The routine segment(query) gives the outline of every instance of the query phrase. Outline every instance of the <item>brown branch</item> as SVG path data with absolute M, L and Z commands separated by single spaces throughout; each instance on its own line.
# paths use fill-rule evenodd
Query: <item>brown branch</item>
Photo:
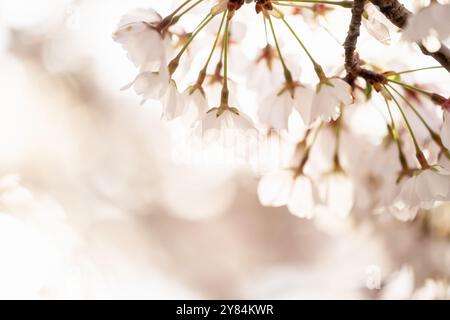
M 352 8 L 352 16 L 347 37 L 344 43 L 345 55 L 345 68 L 347 72 L 347 75 L 345 79 L 350 85 L 354 86 L 355 80 L 360 77 L 373 84 L 376 83 L 385 83 L 386 79 L 384 75 L 376 73 L 372 71 L 361 68 L 360 61 L 356 52 L 357 43 L 360 33 L 362 17 L 364 10 L 365 0 L 354 0 Z
M 408 20 L 412 14 L 409 10 L 404 7 L 398 0 L 370 0 L 374 5 L 378 7 L 381 12 L 395 25 L 401 29 L 405 28 Z M 418 43 L 421 50 L 424 54 L 433 57 L 437 61 L 450 73 L 450 49 L 443 44 L 441 44 L 441 48 L 436 52 L 429 52 L 422 44 Z
M 346 80 L 349 84 L 353 85 L 360 72 L 360 65 L 359 60 L 355 53 L 356 48 L 359 35 L 360 35 L 360 29 L 362 20 L 362 16 L 364 9 L 365 0 L 354 0 L 352 7 L 352 16 L 347 37 L 344 43 L 345 55 L 345 68 L 347 72 Z

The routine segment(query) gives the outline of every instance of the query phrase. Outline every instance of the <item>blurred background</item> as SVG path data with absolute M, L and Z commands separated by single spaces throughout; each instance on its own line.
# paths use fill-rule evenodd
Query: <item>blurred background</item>
M 170 12 L 172 1 L 140 0 L 0 0 L 0 298 L 51 299 L 304 299 L 325 298 L 350 299 L 415 298 L 420 287 L 422 297 L 433 297 L 446 283 L 429 281 L 447 279 L 449 272 L 449 219 L 433 223 L 423 221 L 401 222 L 390 216 L 361 212 L 364 217 L 334 228 L 294 217 L 285 209 L 262 208 L 256 195 L 259 173 L 241 165 L 188 163 L 173 158 L 174 128 L 160 120 L 161 109 L 154 102 L 142 106 L 133 92 L 119 90 L 136 76 L 136 70 L 118 44 L 114 43 L 111 36 L 123 14 L 136 7 L 153 7 L 164 13 Z M 449 216 L 449 207 L 438 208 Z

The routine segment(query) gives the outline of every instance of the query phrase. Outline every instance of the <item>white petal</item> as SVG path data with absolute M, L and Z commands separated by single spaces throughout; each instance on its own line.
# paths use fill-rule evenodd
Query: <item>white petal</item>
M 259 183 L 258 188 L 258 196 L 261 203 L 264 206 L 280 207 L 287 204 L 293 187 L 294 181 L 293 173 L 287 170 L 285 170 L 278 172 L 274 173 L 263 176 Z
M 275 93 L 265 99 L 258 111 L 258 115 L 261 123 L 265 124 L 270 128 L 284 130 L 288 128 L 289 117 L 290 117 L 294 105 L 294 101 L 291 96 L 289 91 L 285 91 L 279 96 Z
M 441 134 L 442 141 L 446 147 L 446 148 L 450 150 L 450 112 L 446 111 L 444 113 L 444 121 L 442 129 Z
M 368 2 L 365 6 L 365 10 L 368 15 L 368 19 L 364 18 L 362 21 L 365 27 L 369 34 L 382 43 L 388 45 L 390 44 L 391 40 L 389 28 L 392 25 L 388 19 L 376 9 L 374 5 Z
M 295 93 L 295 105 L 294 105 L 296 109 L 300 114 L 303 120 L 306 125 L 310 125 L 312 121 L 311 117 L 312 107 L 314 96 L 314 91 L 309 87 L 297 87 Z
M 185 111 L 185 102 L 181 94 L 179 93 L 175 83 L 172 79 L 165 95 L 162 100 L 163 108 L 163 118 L 168 120 L 172 120 L 181 116 L 182 116 Z
M 339 102 L 346 106 L 351 105 L 353 102 L 353 98 L 351 93 L 352 91 L 351 86 L 345 81 L 341 79 L 337 78 L 332 78 L 328 81 L 334 86 L 331 90 L 332 93 L 336 98 Z
M 333 212 L 340 217 L 345 217 L 349 215 L 354 205 L 354 187 L 352 182 L 350 178 L 344 174 L 340 173 L 336 173 L 334 174 L 330 174 L 325 177 L 321 186 L 322 199 L 326 205 L 329 211 Z
M 316 202 L 315 195 L 316 194 L 315 187 L 311 179 L 305 176 L 301 176 L 296 179 L 288 204 L 288 208 L 290 212 L 298 217 L 303 218 L 311 219 L 314 215 L 315 206 Z

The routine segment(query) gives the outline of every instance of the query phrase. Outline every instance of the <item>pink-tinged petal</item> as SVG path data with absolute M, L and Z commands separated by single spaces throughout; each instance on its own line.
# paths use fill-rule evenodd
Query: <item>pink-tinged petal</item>
M 365 10 L 368 15 L 368 19 L 364 18 L 362 21 L 365 27 L 369 34 L 382 43 L 386 45 L 389 45 L 391 41 L 390 30 L 393 26 L 391 22 L 371 3 L 367 3 L 365 6 Z
M 344 104 L 345 106 L 353 104 L 352 90 L 351 86 L 345 81 L 341 79 L 337 78 L 333 78 L 328 81 L 334 86 L 331 90 L 331 92 L 336 99 L 338 100 L 338 104 Z
M 443 126 L 441 132 L 441 137 L 442 141 L 446 147 L 446 148 L 450 150 L 450 111 L 445 111 L 444 114 L 444 121 Z
M 295 104 L 294 106 L 301 116 L 305 124 L 306 125 L 310 125 L 312 121 L 311 117 L 312 107 L 314 96 L 314 92 L 312 88 L 308 87 L 298 87 L 295 91 Z
M 350 213 L 354 205 L 355 198 L 354 193 L 354 188 L 353 183 L 349 177 L 341 173 L 337 173 L 333 174 L 326 175 L 324 179 L 321 184 L 321 188 L 322 200 L 326 205 L 328 210 L 334 213 L 340 217 L 347 217 Z
M 172 79 L 165 95 L 162 100 L 163 108 L 163 118 L 169 120 L 173 120 L 179 117 L 184 113 L 185 109 L 185 102 L 181 94 L 179 93 L 175 83 Z
M 280 207 L 286 205 L 288 203 L 293 186 L 294 182 L 294 178 L 292 172 L 285 170 L 278 172 L 274 173 L 263 176 L 259 183 L 258 188 L 258 196 L 261 203 L 264 206 Z
M 316 202 L 315 196 L 316 192 L 315 187 L 311 179 L 305 176 L 300 176 L 296 179 L 288 204 L 288 208 L 291 213 L 296 216 L 300 218 L 304 218 L 311 219 L 314 215 L 315 208 Z

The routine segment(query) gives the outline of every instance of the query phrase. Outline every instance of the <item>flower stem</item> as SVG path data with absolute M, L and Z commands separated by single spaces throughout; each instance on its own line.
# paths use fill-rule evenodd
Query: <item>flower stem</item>
M 272 2 L 274 3 L 274 4 L 282 6 L 286 6 L 295 7 L 295 5 L 292 5 L 288 3 L 282 3 L 280 2 L 300 3 L 305 3 L 322 4 L 335 5 L 340 6 L 344 8 L 352 8 L 353 1 L 328 1 L 316 0 L 318 1 L 312 0 L 280 0 Z
M 400 81 L 395 80 L 391 79 L 388 78 L 388 81 L 396 84 L 402 86 L 402 87 L 412 91 L 420 93 L 427 96 L 431 98 L 432 97 L 432 93 L 431 93 L 419 88 L 406 84 Z
M 336 141 L 333 160 L 334 162 L 334 166 L 333 171 L 336 172 L 342 172 L 343 170 L 341 165 L 339 153 L 340 149 L 341 141 L 342 119 L 342 114 L 335 122 L 335 131 Z
M 186 0 L 185 2 L 180 5 L 177 9 L 174 9 L 176 10 L 169 15 L 169 16 L 173 17 L 187 5 L 193 0 Z
M 385 99 L 386 105 L 388 110 L 391 121 L 391 125 L 390 126 L 388 125 L 390 131 L 393 138 L 396 143 L 399 155 L 399 160 L 401 164 L 403 172 L 407 172 L 409 171 L 409 167 L 402 147 L 399 134 L 393 117 L 391 108 L 387 99 L 386 97 Z
M 171 76 L 175 72 L 179 65 L 180 60 L 185 51 L 186 51 L 192 42 L 196 37 L 209 23 L 215 16 L 208 14 L 200 23 L 195 29 L 195 30 L 190 36 L 187 42 L 183 47 L 178 54 L 169 64 L 169 70 Z
M 216 36 L 212 49 L 210 53 L 203 69 L 206 72 L 207 69 L 217 46 L 224 23 L 226 18 L 227 12 L 224 12 L 219 28 L 217 33 Z
M 420 71 L 430 70 L 435 69 L 441 69 L 444 67 L 440 66 L 434 66 L 432 67 L 427 67 L 415 69 L 402 71 L 401 72 L 397 72 L 389 74 L 390 75 L 400 75 L 405 74 L 412 73 Z
M 422 167 L 422 169 L 426 169 L 430 168 L 430 166 L 427 161 L 418 143 L 417 139 L 406 115 L 406 114 L 396 98 L 395 97 L 387 87 L 387 86 L 383 85 L 384 89 L 386 90 L 393 100 L 397 106 L 405 122 L 409 132 L 413 140 L 416 151 L 416 157 Z
M 229 41 L 230 23 L 232 18 L 233 17 L 229 15 L 229 11 L 227 9 L 226 14 L 227 14 L 223 39 L 223 53 L 224 71 L 224 75 L 222 92 L 221 97 L 221 107 L 229 107 L 229 100 L 228 77 L 228 63 L 229 45 Z
M 392 86 L 388 84 L 388 85 L 397 95 L 401 97 L 404 102 L 410 107 L 419 119 L 423 124 L 429 133 L 434 142 L 442 149 L 444 155 L 449 159 L 450 159 L 450 151 L 445 147 L 439 134 L 433 130 L 424 118 L 414 106 L 397 90 Z
M 304 169 L 309 159 L 311 151 L 314 145 L 318 138 L 320 132 L 324 125 L 324 124 L 325 123 L 321 122 L 317 129 L 311 142 L 310 145 L 306 148 L 305 153 L 298 168 L 297 169 L 294 177 L 298 177 L 304 174 Z
M 279 44 L 273 23 L 271 18 L 268 14 L 266 18 L 269 22 L 269 23 L 274 40 L 278 53 L 284 72 L 284 75 L 287 83 L 293 83 L 292 74 L 288 68 L 283 57 Z
M 186 9 L 181 13 L 175 17 L 174 16 L 174 21 L 177 21 L 183 16 L 198 5 L 204 1 L 205 0 L 199 0 Z M 171 13 L 174 15 L 180 11 L 181 10 L 179 10 L 174 13 Z M 190 2 L 193 0 L 190 0 L 186 2 Z
M 289 24 L 285 18 L 283 16 L 282 20 L 290 31 L 301 46 L 311 61 L 314 67 L 314 69 L 320 81 L 322 81 L 326 78 L 324 74 L 323 69 L 315 60 L 311 54 L 298 36 L 293 29 Z

